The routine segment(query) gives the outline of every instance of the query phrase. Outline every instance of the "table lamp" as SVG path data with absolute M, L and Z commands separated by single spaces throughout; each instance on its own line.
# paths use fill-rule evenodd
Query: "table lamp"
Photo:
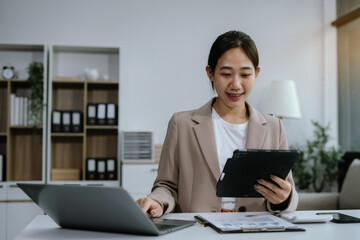
M 272 114 L 280 118 L 290 118 L 297 119 L 301 118 L 301 114 L 297 95 L 296 88 L 294 81 L 290 80 L 277 80 L 271 82 L 269 89 L 267 90 L 267 94 L 265 100 L 263 104 L 263 112 L 267 114 Z

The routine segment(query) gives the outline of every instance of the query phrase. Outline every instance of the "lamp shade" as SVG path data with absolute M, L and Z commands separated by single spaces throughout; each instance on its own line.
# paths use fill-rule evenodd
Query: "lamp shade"
M 301 118 L 301 114 L 298 99 L 296 88 L 294 81 L 290 80 L 275 80 L 277 81 L 272 81 L 267 93 L 265 100 L 263 104 L 263 112 L 269 114 L 273 114 L 276 116 L 284 118 Z

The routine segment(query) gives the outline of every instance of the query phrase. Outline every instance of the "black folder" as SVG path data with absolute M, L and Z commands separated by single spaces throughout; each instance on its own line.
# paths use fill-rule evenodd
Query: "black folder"
M 97 166 L 96 159 L 94 158 L 88 158 L 86 161 L 86 171 L 85 171 L 86 173 L 85 178 L 86 176 L 86 180 L 96 180 L 96 164 Z
M 217 183 L 217 191 L 216 193 L 218 197 L 245 197 L 260 198 L 264 197 L 254 189 L 254 185 L 257 184 L 257 180 L 260 179 L 271 181 L 270 175 L 275 175 L 283 179 L 285 179 L 299 155 L 299 151 L 295 150 L 244 150 L 246 151 L 235 150 L 232 158 L 228 159 Z
M 197 221 L 204 226 L 209 226 L 219 233 L 247 233 L 270 232 L 287 232 L 304 231 L 306 230 L 298 226 L 285 220 L 275 216 L 268 212 L 260 212 L 254 213 L 206 213 L 199 215 L 193 216 Z
M 106 180 L 106 163 L 105 159 L 98 158 L 97 160 L 96 158 L 96 166 L 97 164 L 96 169 L 97 167 L 96 176 L 96 180 Z
M 51 131 L 57 133 L 55 132 L 60 132 L 62 131 L 61 122 L 61 111 L 54 110 L 52 113 Z
M 117 178 L 117 163 L 115 158 L 110 158 L 106 159 L 106 179 L 109 180 L 116 180 Z
M 63 111 L 61 115 L 62 115 L 62 132 L 71 132 L 71 112 L 69 111 Z
M 87 106 L 87 125 L 96 125 L 96 119 L 97 105 L 95 104 L 89 103 Z
M 71 114 L 72 114 L 71 119 L 71 131 L 74 132 L 82 132 L 83 120 L 83 113 L 80 111 L 72 111 Z
M 97 112 L 96 117 L 97 121 L 97 125 L 106 125 L 106 104 L 104 103 L 100 103 L 98 104 L 97 105 Z
M 6 181 L 6 158 L 5 154 L 0 154 L 0 181 Z
M 114 103 L 107 103 L 106 108 L 106 119 L 107 125 L 117 125 L 117 105 Z

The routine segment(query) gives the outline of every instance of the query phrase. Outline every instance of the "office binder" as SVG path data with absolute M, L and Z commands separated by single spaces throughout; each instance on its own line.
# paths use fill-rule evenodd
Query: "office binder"
M 68 111 L 63 111 L 61 115 L 62 115 L 62 132 L 70 132 L 71 130 L 71 113 Z
M 209 226 L 219 233 L 241 233 L 264 232 L 277 232 L 304 231 L 306 230 L 294 224 L 275 216 L 268 212 L 235 212 L 233 213 L 206 213 L 199 215 L 193 216 L 197 221 L 204 226 Z
M 3 156 L 4 155 L 0 154 L 0 181 L 4 181 L 3 178 Z
M 6 181 L 6 159 L 5 154 L 0 154 L 0 181 Z
M 106 116 L 106 120 L 108 125 L 117 125 L 117 105 L 114 103 L 107 103 Z
M 97 120 L 97 125 L 105 125 L 106 123 L 106 104 L 104 103 L 99 103 L 97 106 L 97 116 L 96 114 Z
M 109 180 L 116 180 L 117 178 L 117 168 L 116 159 L 112 158 L 108 158 L 106 161 L 106 179 Z
M 97 166 L 96 177 L 97 180 L 105 180 L 106 178 L 106 163 L 105 159 L 96 159 Z
M 87 106 L 87 125 L 96 125 L 96 121 L 97 105 L 95 104 L 89 103 Z
M 88 158 L 86 161 L 86 180 L 96 180 L 96 159 L 92 158 Z
M 72 120 L 71 125 L 71 131 L 74 132 L 82 132 L 82 121 L 83 117 L 81 116 L 83 116 L 82 112 L 78 111 L 74 111 L 70 114 L 72 114 L 71 119 Z
M 62 131 L 61 124 L 61 112 L 56 110 L 55 109 L 52 113 L 52 114 L 51 131 L 54 132 L 60 132 Z

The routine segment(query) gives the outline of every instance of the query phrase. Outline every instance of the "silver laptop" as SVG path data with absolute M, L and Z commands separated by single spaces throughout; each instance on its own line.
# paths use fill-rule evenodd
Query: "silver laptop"
M 90 230 L 145 235 L 160 235 L 187 227 L 193 225 L 196 221 L 158 219 L 150 219 L 147 215 L 143 213 L 140 207 L 123 188 L 97 187 L 84 186 L 64 185 L 30 184 L 19 184 L 18 185 L 35 203 L 61 227 L 66 228 Z

